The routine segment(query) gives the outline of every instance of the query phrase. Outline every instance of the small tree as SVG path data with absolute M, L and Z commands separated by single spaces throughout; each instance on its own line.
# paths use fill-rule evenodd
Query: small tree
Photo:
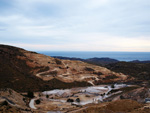
M 28 91 L 27 95 L 29 98 L 33 98 L 34 97 L 34 93 L 30 91 Z
M 121 94 L 120 99 L 125 99 L 123 95 L 122 96 Z
M 39 97 L 41 97 L 41 94 L 39 92 Z
M 112 83 L 111 88 L 115 88 L 114 83 L 113 85 Z
M 35 101 L 36 104 L 40 104 L 42 102 L 39 100 L 40 99 L 36 100 Z
M 69 98 L 68 100 L 67 98 L 67 102 L 74 102 L 74 100 Z
M 46 95 L 46 98 L 49 98 L 49 95 Z
M 79 103 L 80 102 L 80 98 L 77 98 L 76 101 L 77 102 Z

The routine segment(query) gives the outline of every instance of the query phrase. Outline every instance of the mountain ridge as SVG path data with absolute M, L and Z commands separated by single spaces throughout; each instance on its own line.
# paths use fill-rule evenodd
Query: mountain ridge
M 56 56 L 52 56 L 52 57 L 61 59 L 70 60 L 75 60 L 84 61 L 85 62 L 94 64 L 99 65 L 105 66 L 106 65 L 119 62 L 124 62 L 139 63 L 150 63 L 150 60 L 146 60 L 142 61 L 138 60 L 126 61 L 119 61 L 119 60 L 107 57 L 99 57 L 101 58 L 97 57 L 96 57 L 85 59 L 74 57 L 70 57 Z

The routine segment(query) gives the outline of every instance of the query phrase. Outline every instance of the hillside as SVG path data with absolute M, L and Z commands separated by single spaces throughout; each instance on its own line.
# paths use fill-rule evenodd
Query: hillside
M 131 62 L 119 62 L 117 63 L 106 65 L 107 68 L 116 72 L 120 72 L 131 76 L 137 79 L 137 80 L 141 80 L 150 81 L 150 63 L 145 63 L 137 62 L 139 63 Z
M 115 72 L 119 73 L 123 73 L 130 76 L 134 77 L 136 80 L 133 81 L 137 83 L 140 83 L 144 81 L 149 81 L 150 79 L 150 62 L 149 60 L 145 61 L 141 61 L 137 60 L 129 61 L 128 62 L 115 60 L 116 59 L 106 58 L 91 58 L 87 59 L 73 58 L 66 57 L 54 56 L 56 58 L 73 60 L 77 60 L 92 64 L 94 65 L 103 66 Z
M 106 58 L 91 58 L 87 59 L 73 58 L 66 57 L 54 56 L 56 58 L 72 60 L 77 60 L 86 62 L 92 64 L 106 67 L 107 68 L 118 73 L 123 73 L 127 75 L 129 75 L 135 78 L 137 78 L 135 79 L 138 80 L 134 82 L 146 81 L 149 81 L 150 79 L 150 62 L 149 60 L 145 61 L 141 61 L 137 60 L 129 61 L 128 62 L 115 60 L 116 59 Z
M 0 77 L 1 75 L 0 84 L 0 88 L 11 88 L 17 91 L 26 91 L 30 90 L 35 91 L 40 91 L 53 89 L 60 88 L 68 88 L 75 87 L 88 86 L 96 84 L 106 83 L 119 82 L 124 82 L 134 79 L 127 75 L 121 74 L 123 73 L 118 73 L 111 71 L 108 69 L 103 67 L 97 66 L 80 61 L 61 60 L 59 59 L 29 51 L 20 48 L 4 45 L 0 45 Z
M 69 112 L 72 113 L 148 113 L 150 112 L 148 108 L 147 110 L 145 106 L 143 106 L 145 105 L 132 100 L 125 99 L 123 100 L 119 100 L 112 102 L 100 104 L 94 105 L 92 105 L 88 107 L 82 108 L 78 110 L 75 111 L 77 112 Z

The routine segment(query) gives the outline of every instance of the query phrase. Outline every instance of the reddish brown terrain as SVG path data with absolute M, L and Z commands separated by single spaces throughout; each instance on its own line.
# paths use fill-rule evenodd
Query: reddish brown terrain
M 118 85 L 114 83 L 127 83 L 135 80 L 135 78 L 125 74 L 112 71 L 104 67 L 98 66 L 80 61 L 74 60 L 62 60 L 22 49 L 21 48 L 4 45 L 0 45 L 0 101 L 0 113 L 8 113 L 12 112 L 17 113 L 48 113 L 48 111 L 58 111 L 68 113 L 150 113 L 150 104 L 145 103 L 145 98 L 149 98 L 150 96 L 149 88 L 139 86 L 135 85 L 119 84 Z M 34 97 L 31 98 L 26 94 L 30 92 L 34 92 Z
M 112 102 L 105 103 L 101 104 L 88 106 L 89 107 L 78 110 L 75 112 L 69 112 L 72 113 L 150 113 L 150 110 L 146 108 L 144 104 L 141 104 L 135 101 L 131 100 L 123 99 L 125 100 L 119 100 Z
M 124 82 L 134 79 L 126 75 L 125 75 L 121 73 L 117 73 L 103 67 L 97 66 L 79 61 L 62 60 L 33 52 L 27 51 L 26 50 L 15 47 L 3 45 L 0 45 L 0 77 L 1 75 L 0 83 L 0 87 L 3 88 L 11 88 L 17 91 L 25 91 L 30 90 L 34 91 L 47 90 L 59 88 L 67 88 L 83 86 L 87 86 L 105 83 L 120 82 Z

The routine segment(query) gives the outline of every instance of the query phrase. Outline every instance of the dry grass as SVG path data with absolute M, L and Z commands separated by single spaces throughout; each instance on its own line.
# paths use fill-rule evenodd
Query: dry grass
M 103 106 L 101 105 L 104 103 L 97 105 L 95 105 L 91 107 L 89 107 L 86 109 L 84 109 L 80 111 L 76 112 L 77 113 L 136 113 L 135 110 L 138 111 L 139 111 L 138 109 L 143 107 L 143 105 L 138 103 L 138 102 L 132 100 L 128 100 L 126 99 L 124 100 L 120 100 L 108 103 L 107 105 Z

